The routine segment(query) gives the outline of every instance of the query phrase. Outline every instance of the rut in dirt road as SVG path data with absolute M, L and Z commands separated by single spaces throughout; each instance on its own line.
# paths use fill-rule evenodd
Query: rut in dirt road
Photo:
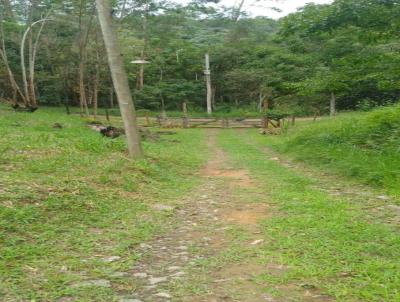
M 269 216 L 269 209 L 261 195 L 257 194 L 256 185 L 246 170 L 236 170 L 229 166 L 225 154 L 216 145 L 216 131 L 208 131 L 208 146 L 213 157 L 200 172 L 204 182 L 182 204 L 176 211 L 176 218 L 163 235 L 146 244 L 140 245 L 144 255 L 129 275 L 136 279 L 138 286 L 133 295 L 128 293 L 119 292 L 120 302 L 175 301 L 277 301 L 262 292 L 262 287 L 251 280 L 266 269 L 251 259 L 257 250 L 257 246 L 263 242 L 257 222 Z M 246 190 L 246 195 L 236 194 L 237 187 Z M 168 209 L 158 206 L 159 210 Z

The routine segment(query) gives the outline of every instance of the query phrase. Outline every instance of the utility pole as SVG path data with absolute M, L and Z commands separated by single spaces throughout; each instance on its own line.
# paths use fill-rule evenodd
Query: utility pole
M 207 52 L 205 55 L 205 68 L 204 73 L 206 77 L 207 87 L 207 114 L 210 115 L 212 114 L 212 94 L 211 79 L 211 75 L 209 59 L 209 55 Z

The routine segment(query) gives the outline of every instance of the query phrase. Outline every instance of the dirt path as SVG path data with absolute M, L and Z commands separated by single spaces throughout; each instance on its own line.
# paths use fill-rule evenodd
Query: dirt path
M 223 151 L 216 146 L 216 130 L 207 133 L 209 148 L 213 157 L 200 172 L 203 182 L 177 210 L 173 225 L 167 227 L 167 231 L 151 242 L 141 245 L 143 256 L 129 274 L 138 285 L 133 294 L 122 290 L 118 294 L 120 302 L 192 301 L 241 301 L 245 302 L 266 301 L 278 301 L 263 292 L 262 285 L 257 282 L 257 277 L 268 269 L 273 270 L 277 273 L 285 268 L 271 264 L 268 268 L 255 261 L 258 249 L 262 242 L 258 222 L 272 214 L 264 197 L 257 192 L 257 185 L 246 170 L 234 170 L 229 164 Z M 171 210 L 166 207 L 158 206 L 157 210 Z

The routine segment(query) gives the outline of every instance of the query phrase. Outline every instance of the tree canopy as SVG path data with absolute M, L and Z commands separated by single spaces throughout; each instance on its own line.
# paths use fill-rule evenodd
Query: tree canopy
M 397 102 L 400 92 L 400 42 L 400 3 L 390 0 L 337 0 L 329 5 L 308 4 L 297 12 L 278 20 L 262 17 L 249 17 L 238 7 L 223 7 L 209 4 L 214 1 L 196 0 L 185 5 L 161 0 L 115 1 L 112 15 L 118 27 L 118 36 L 123 49 L 123 55 L 137 109 L 160 110 L 164 103 L 166 110 L 179 110 L 183 101 L 193 110 L 205 110 L 206 90 L 204 78 L 204 53 L 209 52 L 211 60 L 211 72 L 214 107 L 218 110 L 234 106 L 256 109 L 262 98 L 267 98 L 273 107 L 290 109 L 307 115 L 315 110 L 328 111 L 331 92 L 336 95 L 339 109 L 349 109 Z M 32 28 L 28 35 L 24 60 L 34 66 L 35 76 L 26 72 L 39 104 L 58 105 L 67 102 L 71 105 L 81 105 L 82 111 L 91 106 L 111 106 L 112 84 L 93 0 L 73 0 L 69 1 L 43 0 L 26 1 L 14 0 L 2 0 L 0 4 L 1 17 L 0 98 L 22 101 L 18 89 L 23 90 L 23 76 L 20 51 L 22 35 L 31 24 L 47 16 L 51 20 L 42 28 L 38 26 Z M 144 67 L 130 62 L 139 59 L 150 61 Z M 36 36 L 38 43 L 36 52 L 34 48 Z

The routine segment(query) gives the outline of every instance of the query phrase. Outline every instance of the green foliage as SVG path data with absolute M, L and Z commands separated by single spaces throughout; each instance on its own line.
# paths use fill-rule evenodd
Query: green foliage
M 230 106 L 257 109 L 260 99 L 269 98 L 272 107 L 294 110 L 310 116 L 316 111 L 328 112 L 329 94 L 335 94 L 339 111 L 360 108 L 360 100 L 370 100 L 371 104 L 381 105 L 398 101 L 400 94 L 399 22 L 395 21 L 400 13 L 400 5 L 394 1 L 340 0 L 328 5 L 309 4 L 298 11 L 277 21 L 262 17 L 251 18 L 244 15 L 236 22 L 232 19 L 233 8 L 207 6 L 207 1 L 178 5 L 156 0 L 147 0 L 138 2 L 115 3 L 115 11 L 121 45 L 132 91 L 139 109 L 161 110 L 162 102 L 167 110 L 180 110 L 183 100 L 198 111 L 205 111 L 206 86 L 204 79 L 204 54 L 208 52 L 211 58 L 212 88 L 216 107 Z M 52 20 L 44 29 L 36 60 L 36 82 L 38 98 L 41 104 L 61 105 L 67 101 L 72 105 L 79 105 L 79 38 L 89 29 L 84 59 L 84 77 L 87 99 L 93 95 L 93 79 L 99 76 L 99 104 L 104 107 L 109 104 L 111 83 L 103 45 L 91 0 L 81 7 L 80 2 L 72 1 L 67 4 L 51 1 L 38 1 L 34 7 L 18 1 L 12 2 L 7 7 L 12 9 L 3 23 L 5 44 L 9 60 L 17 81 L 21 86 L 20 60 L 19 55 L 20 37 L 26 26 L 25 21 L 30 13 L 36 19 L 43 15 L 43 8 L 53 7 Z M 11 98 L 13 94 L 5 67 L 0 69 L 0 87 L 3 98 Z M 143 57 L 151 63 L 144 67 L 144 87 L 139 91 L 137 87 L 140 66 L 129 62 Z

